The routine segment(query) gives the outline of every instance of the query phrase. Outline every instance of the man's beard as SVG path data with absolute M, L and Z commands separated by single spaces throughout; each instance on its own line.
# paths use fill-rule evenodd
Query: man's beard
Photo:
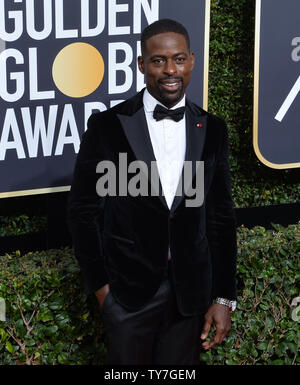
M 157 89 L 159 96 L 158 100 L 163 104 L 168 107 L 176 104 L 181 100 L 184 94 L 184 90 L 183 81 L 184 80 L 180 79 L 180 86 L 178 90 L 173 94 L 171 93 L 167 93 L 161 86 L 159 82 L 158 83 L 158 87 Z

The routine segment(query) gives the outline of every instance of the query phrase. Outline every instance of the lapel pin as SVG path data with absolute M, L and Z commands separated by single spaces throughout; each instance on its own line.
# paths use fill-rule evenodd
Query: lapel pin
M 202 127 L 202 125 L 203 124 L 199 123 L 198 122 L 197 127 Z

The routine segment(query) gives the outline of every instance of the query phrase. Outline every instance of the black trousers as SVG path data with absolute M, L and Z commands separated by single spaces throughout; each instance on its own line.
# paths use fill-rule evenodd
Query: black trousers
M 102 316 L 108 339 L 108 364 L 121 365 L 127 364 L 136 365 L 147 365 L 151 364 L 164 365 L 195 365 L 199 364 L 199 359 L 201 342 L 200 336 L 204 322 L 204 315 L 200 316 L 184 317 L 178 311 L 175 295 L 171 281 L 170 276 L 167 276 L 154 296 L 146 306 L 140 310 L 132 312 L 127 310 L 116 302 L 111 292 L 107 293 L 102 309 Z

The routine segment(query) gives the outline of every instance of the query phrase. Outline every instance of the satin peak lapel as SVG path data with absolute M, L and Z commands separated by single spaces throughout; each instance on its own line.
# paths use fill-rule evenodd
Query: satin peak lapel
M 147 125 L 145 114 L 143 108 L 139 108 L 133 115 L 129 115 L 117 114 L 122 126 L 128 141 L 132 149 L 135 154 L 137 160 L 140 160 L 146 163 L 148 172 L 148 179 L 150 180 L 153 191 L 159 198 L 163 204 L 167 209 L 168 207 L 166 201 L 164 197 L 160 192 L 162 189 L 158 171 L 156 164 L 156 161 L 151 141 Z M 154 171 L 158 178 L 158 184 L 156 180 L 152 181 L 151 174 L 151 167 L 155 169 Z
M 207 118 L 207 114 L 203 111 L 202 113 L 197 110 L 191 106 L 187 100 L 186 119 L 186 148 L 185 161 L 192 161 L 192 178 L 190 182 L 192 182 L 196 172 L 196 161 L 201 161 L 205 139 L 206 133 Z M 180 195 L 175 195 L 171 209 L 171 212 L 174 212 L 182 201 L 189 186 L 184 186 L 184 182 L 183 173 L 182 174 L 179 182 L 179 186 L 182 186 L 181 190 L 179 191 Z M 183 193 L 180 192 L 183 190 Z

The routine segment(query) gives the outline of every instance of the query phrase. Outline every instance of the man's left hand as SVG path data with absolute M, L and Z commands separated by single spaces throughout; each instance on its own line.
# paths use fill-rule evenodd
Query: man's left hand
M 216 329 L 216 333 L 214 338 L 210 341 L 205 341 L 202 345 L 206 351 L 212 348 L 216 345 L 220 345 L 229 332 L 231 327 L 231 319 L 230 314 L 231 312 L 229 307 L 219 304 L 212 304 L 205 315 L 205 321 L 201 336 L 201 339 L 204 340 L 206 339 L 210 331 L 211 325 L 215 325 Z

